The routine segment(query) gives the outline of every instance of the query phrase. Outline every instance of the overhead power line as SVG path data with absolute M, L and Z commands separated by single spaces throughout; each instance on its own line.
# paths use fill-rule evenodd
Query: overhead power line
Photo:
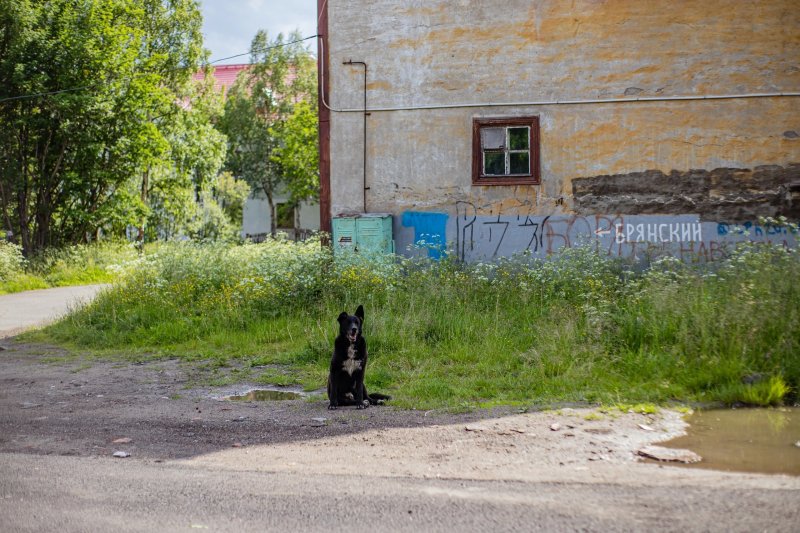
M 200 70 L 216 63 L 230 59 L 267 51 L 271 49 L 278 48 L 298 43 L 319 37 L 319 35 L 313 35 L 301 39 L 269 46 L 262 48 L 214 60 L 207 63 L 201 66 Z M 11 101 L 41 97 L 70 92 L 80 91 L 94 87 L 100 84 L 91 84 L 82 86 L 63 89 L 59 90 L 35 93 L 4 98 L 0 98 L 0 103 Z M 184 68 L 174 70 L 186 70 Z
M 87 85 L 83 86 L 53 91 L 43 92 L 30 94 L 11 97 L 0 99 L 0 103 L 4 102 L 9 101 L 32 98 L 57 94 L 77 91 L 93 87 L 95 85 Z
M 273 45 L 258 49 L 214 60 L 208 63 L 209 65 L 230 59 L 250 55 L 254 53 L 258 53 L 267 51 L 271 49 L 278 48 L 298 43 L 319 37 L 319 35 L 315 35 L 307 37 L 301 39 L 285 43 L 281 43 L 276 45 Z

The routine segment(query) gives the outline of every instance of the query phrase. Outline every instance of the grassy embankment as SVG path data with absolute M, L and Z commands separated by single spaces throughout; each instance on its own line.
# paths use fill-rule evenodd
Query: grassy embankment
M 800 253 L 776 248 L 746 248 L 710 269 L 664 259 L 640 273 L 627 270 L 624 264 L 597 255 L 588 248 L 575 248 L 549 261 L 510 260 L 490 265 L 463 265 L 450 261 L 434 262 L 385 258 L 335 260 L 315 241 L 302 244 L 275 242 L 245 246 L 178 244 L 166 246 L 128 265 L 121 281 L 91 304 L 35 337 L 96 353 L 124 353 L 136 357 L 180 357 L 217 370 L 220 379 L 320 388 L 324 385 L 339 312 L 366 305 L 365 333 L 371 350 L 367 383 L 371 389 L 392 394 L 397 405 L 419 408 L 546 404 L 559 401 L 622 402 L 707 402 L 777 404 L 797 397 L 800 372 Z
M 136 252 L 129 243 L 109 243 L 73 246 L 59 249 L 50 249 L 27 260 L 23 257 L 19 247 L 0 241 L 0 294 L 5 294 L 53 287 L 113 282 L 115 275 L 113 266 L 136 257 Z

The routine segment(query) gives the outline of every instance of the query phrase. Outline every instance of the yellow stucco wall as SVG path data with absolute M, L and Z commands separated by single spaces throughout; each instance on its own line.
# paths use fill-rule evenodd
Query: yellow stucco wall
M 368 104 L 369 108 L 594 99 L 800 92 L 800 11 L 796 0 L 748 2 L 737 0 L 676 1 L 608 0 L 559 1 L 483 0 L 382 1 L 330 0 L 329 5 L 330 105 L 336 109 L 362 107 L 362 71 L 342 62 L 363 60 L 369 65 Z M 800 116 L 800 97 L 772 97 L 746 99 L 551 105 L 492 106 L 375 112 L 368 117 L 366 174 L 369 211 L 436 210 L 453 213 L 456 202 L 468 201 L 483 214 L 524 212 L 538 214 L 569 213 L 574 209 L 572 179 L 654 170 L 687 172 L 691 169 L 752 168 L 761 165 L 789 166 L 800 158 Z M 541 125 L 541 186 L 478 187 L 471 184 L 472 121 L 476 117 L 539 116 Z M 362 210 L 362 115 L 333 111 L 331 119 L 331 214 Z

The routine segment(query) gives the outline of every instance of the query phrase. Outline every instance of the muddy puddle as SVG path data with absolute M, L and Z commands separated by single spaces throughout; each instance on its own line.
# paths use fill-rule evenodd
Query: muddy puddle
M 241 401 L 273 401 L 294 400 L 303 398 L 302 394 L 297 392 L 285 391 L 270 389 L 254 389 L 243 394 L 225 397 L 224 400 Z
M 666 447 L 692 450 L 704 458 L 700 463 L 682 466 L 689 468 L 703 468 L 730 471 L 776 474 L 786 474 L 800 476 L 800 408 L 796 407 L 769 409 L 735 409 L 698 411 L 687 417 L 686 421 L 690 424 L 687 435 L 659 444 Z

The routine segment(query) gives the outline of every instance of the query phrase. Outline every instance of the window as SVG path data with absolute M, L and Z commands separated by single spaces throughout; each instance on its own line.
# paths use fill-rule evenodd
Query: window
M 505 185 L 536 184 L 540 183 L 539 170 L 539 117 L 516 117 L 512 118 L 474 119 L 473 124 L 473 185 Z

